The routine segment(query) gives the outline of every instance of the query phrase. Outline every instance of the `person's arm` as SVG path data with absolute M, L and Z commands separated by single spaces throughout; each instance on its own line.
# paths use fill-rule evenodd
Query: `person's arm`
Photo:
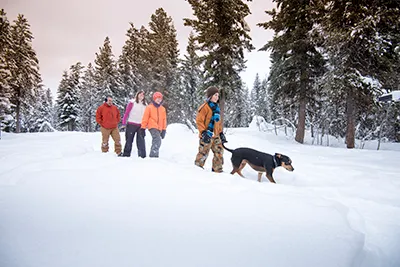
M 141 128 L 145 129 L 147 128 L 150 115 L 150 106 L 147 106 L 143 115 L 141 124 Z
M 117 112 L 118 124 L 121 120 L 121 115 L 119 110 L 116 106 Z
M 206 113 L 205 115 L 206 109 L 204 107 L 204 103 L 199 109 L 196 118 L 196 122 L 199 133 L 201 133 L 206 130 L 207 130 L 208 126 L 205 125 L 205 119 Z
M 102 119 L 102 110 L 101 106 L 97 109 L 96 114 L 96 121 L 101 127 L 103 122 Z
M 166 111 L 164 108 L 164 115 L 163 126 L 163 130 L 166 130 L 167 126 L 167 118 Z
M 129 102 L 126 108 L 126 111 L 125 111 L 122 123 L 122 125 L 126 125 L 127 120 L 131 111 L 133 107 L 133 103 L 131 102 Z

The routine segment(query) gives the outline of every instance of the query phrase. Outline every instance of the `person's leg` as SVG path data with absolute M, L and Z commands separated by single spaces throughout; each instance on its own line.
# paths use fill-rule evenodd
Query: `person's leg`
M 114 150 L 117 155 L 121 154 L 122 147 L 121 142 L 120 134 L 118 128 L 113 128 L 111 131 L 111 137 L 113 138 L 114 142 Z
M 145 137 L 140 134 L 140 125 L 137 129 L 137 137 L 136 141 L 138 152 L 138 156 L 142 158 L 145 158 L 146 156 Z
M 134 125 L 128 124 L 127 125 L 125 131 L 125 137 L 126 137 L 123 155 L 125 157 L 129 157 L 131 156 L 132 144 L 134 139 L 135 133 L 134 128 L 135 130 Z
M 112 130 L 101 127 L 100 129 L 102 136 L 102 140 L 101 149 L 103 153 L 104 153 L 108 152 L 109 148 L 109 144 L 108 144 L 111 131 Z
M 212 166 L 213 164 L 212 170 L 215 172 L 222 172 L 223 170 L 223 165 L 224 161 L 223 156 L 223 150 L 222 143 L 220 137 L 215 137 L 217 138 L 212 138 L 212 142 L 211 140 L 212 145 L 211 148 L 214 155 L 213 157 Z
M 160 134 L 161 132 L 157 129 L 154 128 L 149 130 L 151 135 L 152 135 L 152 144 L 149 157 L 159 157 L 159 151 L 161 144 L 161 138 Z
M 207 144 L 208 143 L 204 143 L 200 138 L 198 152 L 195 159 L 195 165 L 201 167 L 202 169 L 204 165 L 209 153 L 211 146 L 211 142 Z

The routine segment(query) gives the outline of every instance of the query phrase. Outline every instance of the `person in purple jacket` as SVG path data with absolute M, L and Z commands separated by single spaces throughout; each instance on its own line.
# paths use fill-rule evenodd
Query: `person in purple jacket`
M 137 135 L 136 141 L 138 152 L 138 156 L 142 158 L 146 158 L 145 139 L 145 129 L 141 129 L 141 123 L 144 112 L 147 104 L 145 100 L 144 91 L 138 91 L 135 96 L 135 98 L 129 101 L 125 111 L 122 123 L 126 128 L 125 133 L 126 141 L 122 157 L 130 157 L 131 155 L 132 146 L 134 139 L 136 133 Z

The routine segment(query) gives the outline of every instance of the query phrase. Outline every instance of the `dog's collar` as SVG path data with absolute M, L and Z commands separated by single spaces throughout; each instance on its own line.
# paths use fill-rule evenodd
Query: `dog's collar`
M 277 160 L 276 162 L 276 157 L 274 154 L 273 158 L 274 166 L 275 164 L 274 168 L 278 167 Z

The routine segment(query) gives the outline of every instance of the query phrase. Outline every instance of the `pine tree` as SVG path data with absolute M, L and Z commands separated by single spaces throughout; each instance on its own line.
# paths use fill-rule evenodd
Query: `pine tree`
M 188 125 L 187 119 L 189 114 L 187 113 L 188 109 L 188 101 L 187 103 L 188 98 L 185 89 L 184 85 L 183 80 L 180 76 L 176 75 L 177 80 L 175 81 L 173 87 L 169 88 L 168 107 L 168 119 L 167 117 L 169 123 L 183 123 L 187 124 L 190 129 L 194 126 L 192 124 Z
M 271 97 L 268 92 L 268 88 L 267 79 L 261 80 L 257 72 L 253 85 L 253 87 L 250 94 L 249 111 L 251 119 L 255 116 L 259 116 L 263 117 L 267 121 L 271 120 L 270 108 L 271 102 Z
M 396 102 L 398 103 L 392 103 L 391 107 L 385 112 L 388 112 L 386 126 L 382 134 L 382 137 L 387 137 L 389 141 L 398 142 L 400 142 L 400 103 Z
M 345 2 L 327 0 L 323 2 L 326 8 L 324 20 L 322 24 L 324 33 L 326 36 L 324 46 L 329 55 L 330 63 L 333 67 L 329 73 L 331 82 L 340 76 L 340 92 L 345 101 L 346 117 L 346 144 L 348 148 L 354 148 L 357 122 L 363 112 L 371 108 L 373 97 L 377 89 L 370 85 L 365 78 L 370 77 L 381 79 L 381 83 L 385 85 L 385 78 L 394 64 L 392 58 L 396 57 L 395 49 L 398 42 L 398 33 L 400 29 L 400 24 L 399 20 L 400 12 L 398 1 L 390 0 L 357 1 L 351 0 Z
M 195 124 L 195 120 L 197 109 L 203 100 L 204 96 L 203 89 L 204 91 L 203 79 L 202 75 L 201 58 L 197 55 L 196 50 L 196 46 L 194 36 L 191 32 L 188 41 L 188 45 L 186 49 L 187 53 L 182 61 L 182 64 L 180 68 L 180 75 L 182 79 L 183 86 L 182 87 L 184 98 L 185 105 L 184 108 L 184 114 L 186 114 L 186 118 L 191 124 Z
M 164 96 L 164 106 L 166 107 L 169 121 L 172 119 L 168 111 L 178 109 L 174 107 L 175 102 L 169 100 L 172 98 L 176 98 L 176 94 L 175 96 L 170 95 L 172 91 L 178 92 L 177 88 L 179 87 L 178 68 L 178 55 L 179 57 L 178 43 L 176 35 L 176 30 L 174 26 L 172 18 L 161 8 L 158 8 L 152 16 L 149 25 L 150 32 L 149 37 L 148 53 L 147 55 L 151 70 L 151 75 L 150 79 L 151 83 L 151 92 L 160 91 Z
M 78 130 L 79 126 L 80 126 L 81 120 L 79 116 L 81 109 L 80 104 L 80 100 L 79 98 L 81 94 L 82 80 L 81 82 L 82 76 L 82 71 L 84 67 L 83 67 L 81 62 L 77 62 L 77 63 L 71 66 L 70 68 L 69 83 L 69 87 L 71 91 L 75 95 L 72 95 L 73 99 L 75 102 L 71 107 L 71 118 L 69 121 L 69 130 L 72 131 Z
M 130 23 L 130 27 L 126 33 L 127 39 L 122 49 L 122 53 L 118 61 L 118 68 L 120 76 L 121 85 L 121 89 L 124 93 L 125 100 L 127 100 L 131 95 L 135 95 L 137 91 L 144 87 L 141 83 L 142 78 L 139 71 L 139 62 L 141 62 L 140 58 L 142 55 L 142 41 L 139 30 L 134 27 L 133 23 Z
M 30 119 L 29 124 L 29 131 L 31 132 L 50 131 L 54 131 L 53 124 L 53 116 L 52 97 L 50 89 L 45 90 L 41 85 L 36 91 L 35 98 L 36 100 L 33 106 L 33 113 Z
M 9 63 L 11 75 L 10 83 L 11 91 L 11 101 L 15 108 L 15 113 L 16 125 L 15 130 L 17 133 L 21 132 L 21 119 L 23 106 L 26 106 L 25 110 L 32 104 L 27 102 L 33 99 L 34 91 L 39 85 L 41 81 L 39 70 L 39 63 L 32 45 L 33 36 L 30 30 L 30 26 L 26 18 L 22 15 L 19 15 L 11 27 L 11 33 L 12 47 L 10 52 L 12 53 L 9 59 Z
M 140 29 L 138 34 L 139 38 L 139 47 L 138 56 L 135 60 L 138 70 L 138 81 L 140 88 L 138 89 L 148 92 L 149 96 L 152 90 L 152 67 L 151 63 L 152 59 L 152 50 L 151 48 L 152 42 L 150 38 L 150 32 L 142 25 Z
M 57 117 L 57 121 L 56 119 L 57 125 L 57 129 L 59 129 L 63 130 L 65 124 L 66 126 L 67 122 L 65 122 L 65 108 L 66 108 L 68 104 L 67 103 L 66 104 L 64 99 L 67 94 L 68 90 L 68 82 L 69 76 L 67 70 L 64 70 L 63 73 L 62 78 L 59 84 L 57 91 L 56 109 Z
M 62 129 L 66 129 L 69 131 L 74 131 L 77 129 L 79 121 L 78 115 L 80 111 L 79 102 L 78 95 L 79 97 L 81 71 L 82 67 L 80 61 L 70 67 L 71 74 L 69 75 L 67 71 L 64 71 L 63 76 L 58 89 L 58 101 L 57 99 L 59 125 Z
M 93 132 L 96 127 L 95 115 L 97 107 L 98 99 L 95 98 L 98 96 L 96 91 L 95 70 L 90 62 L 87 67 L 83 77 L 81 90 L 80 97 L 80 104 L 81 108 L 80 111 L 79 116 L 81 120 L 81 129 L 86 132 Z
M 126 103 L 123 92 L 121 92 L 118 77 L 118 73 L 116 63 L 114 60 L 114 56 L 112 52 L 112 48 L 108 37 L 106 37 L 104 42 L 103 47 L 100 48 L 100 52 L 96 53 L 95 64 L 95 70 L 96 85 L 98 92 L 98 104 L 100 104 L 105 97 L 109 95 L 113 97 L 113 103 L 117 106 L 121 111 Z
M 252 119 L 251 107 L 252 105 L 250 94 L 250 91 L 248 87 L 244 88 L 243 88 L 242 92 L 243 104 L 243 114 L 241 118 L 240 125 L 240 127 L 248 127 Z
M 55 129 L 54 113 L 53 96 L 50 88 L 48 88 L 43 96 L 43 102 L 46 103 L 42 106 L 43 108 L 43 112 L 42 112 L 44 120 L 45 121 L 49 123 L 51 127 L 51 130 L 54 131 Z
M 257 73 L 253 84 L 253 88 L 251 92 L 251 102 L 252 104 L 250 109 L 251 111 L 251 116 L 261 116 L 263 115 L 264 105 L 265 92 L 263 89 L 262 83 L 259 77 L 259 74 Z
M 260 114 L 267 122 L 271 121 L 271 99 L 272 97 L 268 89 L 268 82 L 267 78 L 266 78 L 262 80 L 261 85 L 261 93 L 262 95 L 258 98 L 259 100 L 260 110 Z
M 37 131 L 37 124 L 36 122 L 37 118 L 36 109 L 38 105 L 40 90 L 42 90 L 42 86 L 40 83 L 35 89 L 34 87 L 30 94 L 26 96 L 22 105 L 21 104 L 20 115 L 21 113 L 20 120 L 20 126 L 21 124 L 20 132 L 33 132 Z
M 206 84 L 216 86 L 220 88 L 220 103 L 222 122 L 224 121 L 225 100 L 231 94 L 235 93 L 233 88 L 240 88 L 242 84 L 236 84 L 240 80 L 239 73 L 245 68 L 244 51 L 250 51 L 255 48 L 250 44 L 251 39 L 248 33 L 248 29 L 244 19 L 250 12 L 249 7 L 242 0 L 188 0 L 197 19 L 184 19 L 184 25 L 192 27 L 196 35 L 195 39 L 199 45 L 199 50 L 205 55 L 203 56 L 206 76 Z
M 282 60 L 280 60 L 280 56 L 276 53 L 272 52 L 271 55 L 271 67 L 268 79 L 268 93 L 270 97 L 270 101 L 271 119 L 273 121 L 280 118 L 286 118 L 290 120 L 289 115 L 290 113 L 289 108 L 293 103 L 291 97 L 286 95 L 278 90 L 282 87 L 281 83 L 282 84 L 286 77 L 283 68 Z M 282 76 L 278 75 L 282 72 Z
M 314 137 L 314 133 L 321 133 L 321 135 L 328 134 L 336 137 L 337 138 L 345 136 L 346 132 L 346 109 L 344 97 L 343 95 L 341 77 L 334 75 L 332 71 L 328 69 L 324 76 L 319 80 L 316 86 L 315 102 L 311 103 L 309 111 L 310 116 L 310 120 L 312 124 L 311 131 L 312 136 Z
M 123 51 L 119 58 L 117 63 L 118 67 L 118 71 L 120 83 L 120 89 L 122 93 L 124 101 L 125 103 L 129 96 L 133 94 L 135 85 L 133 84 L 136 84 L 133 79 L 133 75 L 132 68 L 126 53 Z
M 227 105 L 226 112 L 226 127 L 240 127 L 247 126 L 250 121 L 250 113 L 251 111 L 249 105 L 250 100 L 249 99 L 248 91 L 243 85 L 242 81 L 240 80 L 235 83 L 240 86 L 237 88 L 233 88 L 235 94 L 230 94 L 226 101 Z
M 5 12 L 3 8 L 0 11 L 0 133 L 3 128 L 11 119 L 11 104 L 10 100 L 11 96 L 10 89 L 10 79 L 11 75 L 10 70 L 8 65 L 10 53 L 11 46 L 10 25 Z
M 277 74 L 279 80 L 280 86 L 272 88 L 276 94 L 282 95 L 282 97 L 291 98 L 293 103 L 298 107 L 298 122 L 295 140 L 300 143 L 304 141 L 307 104 L 312 100 L 314 95 L 315 81 L 319 77 L 324 73 L 324 60 L 317 48 L 318 44 L 315 40 L 320 38 L 315 38 L 314 25 L 321 20 L 319 1 L 315 1 L 307 0 L 303 1 L 291 0 L 275 0 L 279 9 L 265 12 L 273 18 L 269 22 L 257 24 L 267 29 L 271 29 L 275 31 L 275 35 L 272 41 L 271 41 L 260 50 L 272 50 L 276 59 L 273 64 L 279 64 L 280 72 L 271 74 Z

